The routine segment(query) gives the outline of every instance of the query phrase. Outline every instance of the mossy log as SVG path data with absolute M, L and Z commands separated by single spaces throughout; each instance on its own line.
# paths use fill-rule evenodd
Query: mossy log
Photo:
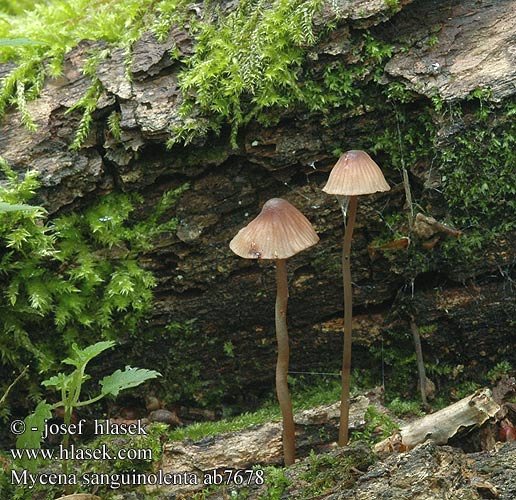
M 483 499 L 484 488 L 496 492 L 515 487 L 511 476 L 512 464 L 505 475 L 489 468 L 495 463 L 509 464 L 516 451 L 516 447 L 498 442 L 492 449 L 469 455 L 463 451 L 446 445 L 452 437 L 475 429 L 479 432 L 487 426 L 486 422 L 494 417 L 500 406 L 493 400 L 490 389 L 483 389 L 437 412 L 403 425 L 400 430 L 397 452 L 393 454 L 393 439 L 389 438 L 377 444 L 373 450 L 380 454 L 374 457 L 369 447 L 359 440 L 346 447 L 335 447 L 339 417 L 339 403 L 318 407 L 296 414 L 296 428 L 299 447 L 298 460 L 285 470 L 287 498 L 306 498 L 306 490 L 313 489 L 320 483 L 324 485 L 316 498 L 379 498 L 382 491 L 387 499 L 413 498 L 416 490 L 421 497 L 427 499 L 441 498 L 445 489 L 453 486 L 454 498 Z M 187 440 L 165 444 L 162 459 L 159 466 L 163 471 L 180 475 L 197 474 L 199 484 L 182 484 L 163 489 L 161 494 L 188 494 L 207 487 L 202 479 L 216 471 L 227 479 L 232 471 L 245 471 L 257 466 L 282 465 L 281 426 L 280 422 L 270 422 L 238 431 L 223 433 L 193 441 Z M 378 405 L 376 392 L 352 399 L 350 418 L 352 431 L 364 430 L 365 412 L 370 405 Z M 249 498 L 263 498 L 266 487 L 252 483 L 253 487 L 246 490 Z M 237 485 L 229 483 L 226 489 L 217 490 L 209 499 L 221 498 Z M 338 457 L 343 457 L 348 468 L 347 473 L 339 469 L 343 464 Z M 505 490 L 506 500 L 511 498 Z M 268 487 L 274 488 L 269 480 Z
M 249 470 L 254 466 L 283 465 L 282 422 L 270 422 L 234 432 L 226 432 L 193 441 L 187 440 L 165 444 L 159 468 L 165 473 L 178 474 L 198 474 L 199 485 L 182 485 L 170 487 L 170 491 L 179 492 L 190 492 L 203 487 L 202 477 L 211 471 Z M 298 412 L 295 416 L 296 432 L 296 456 L 305 457 L 312 451 L 320 451 L 328 450 L 332 442 L 335 443 L 338 434 L 339 410 L 340 403 L 336 403 Z M 352 399 L 350 410 L 350 429 L 359 430 L 364 428 L 366 411 L 371 402 L 367 396 L 359 396 Z
M 94 113 L 91 134 L 79 150 L 69 150 L 81 113 L 67 113 L 91 84 L 81 71 L 88 53 L 105 47 L 104 42 L 84 41 L 65 56 L 63 77 L 47 80 L 39 98 L 27 104 L 38 130 L 30 133 L 21 123 L 20 114 L 12 110 L 0 122 L 0 153 L 19 173 L 31 168 L 39 172 L 42 185 L 38 200 L 51 214 L 83 208 L 94 198 L 116 190 L 141 192 L 150 208 L 165 190 L 190 182 L 171 217 L 179 219 L 177 231 L 158 238 L 153 249 L 140 256 L 141 265 L 154 272 L 158 280 L 153 309 L 137 340 L 126 341 L 109 361 L 155 367 L 165 374 L 161 391 L 177 391 L 168 397 L 219 405 L 252 400 L 272 388 L 274 358 L 273 269 L 265 263 L 243 262 L 232 255 L 227 243 L 269 197 L 282 196 L 297 206 L 314 224 L 322 240 L 318 246 L 293 258 L 289 264 L 290 287 L 289 320 L 292 342 L 292 371 L 313 373 L 314 381 L 328 371 L 339 374 L 342 294 L 339 264 L 341 216 L 338 204 L 320 191 L 335 160 L 334 150 L 372 147 L 393 189 L 391 193 L 364 198 L 353 244 L 355 367 L 366 367 L 377 383 L 381 378 L 380 358 L 371 359 L 371 345 L 378 351 L 390 332 L 409 332 L 408 314 L 403 313 L 399 297 L 410 297 L 412 312 L 421 327 L 434 327 L 421 334 L 425 361 L 453 368 L 459 365 L 470 375 L 504 358 L 516 365 L 514 345 L 516 233 L 498 234 L 476 259 L 455 260 L 440 250 L 447 235 L 426 248 L 414 237 L 409 248 L 370 257 L 367 248 L 373 240 L 390 236 L 389 218 L 398 217 L 394 230 L 408 235 L 404 192 L 401 174 L 392 159 L 399 155 L 395 118 L 402 116 L 408 141 L 405 153 L 414 198 L 428 216 L 440 222 L 454 216 L 450 201 L 442 195 L 445 162 L 433 162 L 442 149 L 454 143 L 478 122 L 470 95 L 479 89 L 488 89 L 493 102 L 512 100 L 516 94 L 516 67 L 512 42 L 516 29 L 513 1 L 481 2 L 474 0 L 422 0 L 394 2 L 367 0 L 358 2 L 327 2 L 314 21 L 319 34 L 331 23 L 336 27 L 306 52 L 305 73 L 321 79 L 325 69 L 339 63 L 355 64 L 351 41 L 371 36 L 394 49 L 379 81 L 369 73 L 356 84 L 369 88 L 371 98 L 345 114 L 339 106 L 317 113 L 294 105 L 278 112 L 276 123 L 266 126 L 252 121 L 239 131 L 236 150 L 231 148 L 228 127 L 186 146 L 165 147 L 170 127 L 184 120 L 179 113 L 182 98 L 177 79 L 195 45 L 194 36 L 182 27 L 173 28 L 164 44 L 148 33 L 134 45 L 130 81 L 126 77 L 124 50 L 114 51 L 96 70 L 104 90 Z M 427 155 L 412 162 L 410 152 L 421 115 L 438 131 Z M 382 91 L 394 82 L 410 89 L 410 102 L 388 104 Z M 450 120 L 432 108 L 432 97 L 446 109 L 464 105 L 462 119 Z M 164 333 L 167 323 L 186 324 L 193 320 L 196 333 L 185 342 L 184 332 Z M 120 115 L 120 140 L 110 134 L 106 119 L 113 111 Z M 486 130 L 508 118 L 494 109 Z M 374 143 L 388 128 L 394 132 L 391 141 Z M 456 227 L 466 242 L 469 228 Z M 172 60 L 168 51 L 174 46 L 180 57 Z M 410 357 L 412 348 L 408 342 L 402 356 Z M 407 266 L 409 255 L 422 266 Z M 0 77 L 13 65 L 0 65 Z M 387 384 L 398 375 L 387 370 Z M 335 3 L 340 8 L 338 20 L 332 7 Z M 428 133 L 419 127 L 417 139 Z

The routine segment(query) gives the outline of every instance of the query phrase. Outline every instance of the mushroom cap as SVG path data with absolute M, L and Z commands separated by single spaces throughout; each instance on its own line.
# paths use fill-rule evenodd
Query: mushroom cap
M 387 191 L 391 189 L 387 183 L 379 167 L 366 152 L 358 150 L 350 150 L 342 155 L 337 162 L 330 173 L 329 179 L 323 189 L 323 191 L 329 194 L 350 196 L 374 193 L 380 191 Z
M 308 219 L 296 208 L 284 199 L 274 198 L 265 203 L 259 215 L 237 233 L 230 243 L 230 249 L 240 257 L 252 259 L 285 259 L 317 243 L 319 238 Z

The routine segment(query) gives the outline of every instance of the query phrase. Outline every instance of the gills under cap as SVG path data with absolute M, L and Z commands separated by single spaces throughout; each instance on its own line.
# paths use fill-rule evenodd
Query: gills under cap
M 274 198 L 265 203 L 259 215 L 246 226 L 240 230 L 230 243 L 230 249 L 240 257 L 252 259 L 285 259 L 317 243 L 319 239 L 308 219 L 296 208 L 284 199 Z
M 323 191 L 329 194 L 347 196 L 370 194 L 380 191 L 387 191 L 391 189 L 387 183 L 379 167 L 366 152 L 358 150 L 352 150 L 343 154 L 333 168 Z

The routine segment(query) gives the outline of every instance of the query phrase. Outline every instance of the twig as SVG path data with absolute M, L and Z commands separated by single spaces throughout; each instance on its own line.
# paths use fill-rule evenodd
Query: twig
M 416 357 L 417 363 L 420 382 L 420 386 L 421 394 L 422 401 L 425 406 L 427 405 L 426 388 L 426 375 L 422 352 L 421 341 L 419 331 L 414 316 L 411 315 L 410 320 L 410 328 L 413 336 L 415 347 Z
M 17 377 L 9 386 L 0 400 L 0 406 L 6 402 L 8 395 L 17 382 L 22 378 L 27 371 L 29 367 L 29 365 L 27 365 L 23 370 Z

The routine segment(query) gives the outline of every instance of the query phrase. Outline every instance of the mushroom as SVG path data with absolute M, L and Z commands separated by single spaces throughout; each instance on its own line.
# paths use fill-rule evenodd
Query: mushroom
M 288 295 L 286 259 L 318 242 L 319 238 L 310 223 L 302 213 L 287 201 L 279 198 L 273 198 L 265 203 L 260 214 L 245 227 L 239 231 L 230 243 L 230 249 L 240 257 L 251 259 L 274 259 L 276 263 L 277 294 L 275 308 L 275 321 L 278 352 L 276 370 L 276 390 L 283 421 L 283 448 L 285 465 L 293 465 L 295 458 L 295 432 L 291 400 L 288 388 L 287 377 L 289 361 L 289 345 L 286 318 Z
M 388 191 L 390 188 L 377 164 L 364 151 L 352 150 L 343 154 L 333 168 L 323 191 L 327 193 L 336 195 L 343 213 L 345 229 L 342 258 L 344 297 L 344 339 L 342 369 L 341 375 L 342 379 L 340 417 L 338 445 L 344 446 L 348 441 L 350 380 L 352 333 L 352 293 L 350 263 L 351 244 L 356 215 L 357 203 L 357 196 L 382 191 Z

